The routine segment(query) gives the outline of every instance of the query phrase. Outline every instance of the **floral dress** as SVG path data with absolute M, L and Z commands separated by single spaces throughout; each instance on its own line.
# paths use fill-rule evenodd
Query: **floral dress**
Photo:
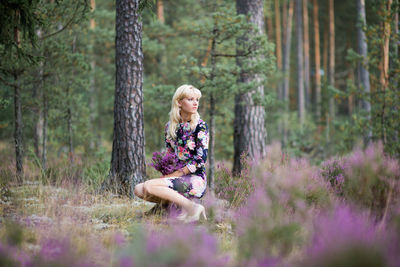
M 191 173 L 180 177 L 173 177 L 165 178 L 167 182 L 168 187 L 178 192 L 188 198 L 201 198 L 205 193 L 207 182 L 205 164 L 207 158 L 209 134 L 208 133 L 208 126 L 204 121 L 200 119 L 194 131 L 191 130 L 189 122 L 183 123 L 179 123 L 176 130 L 177 136 L 176 140 L 169 139 L 167 136 L 167 132 L 169 124 L 168 122 L 165 128 L 165 141 L 168 152 L 175 153 L 179 160 L 184 162 Z

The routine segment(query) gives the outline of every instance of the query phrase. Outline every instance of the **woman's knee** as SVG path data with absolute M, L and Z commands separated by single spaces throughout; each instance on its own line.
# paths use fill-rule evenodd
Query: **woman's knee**
M 143 194 L 146 195 L 151 195 L 152 193 L 152 183 L 149 181 L 145 181 L 143 184 Z
M 134 194 L 140 198 L 143 198 L 144 196 L 144 183 L 139 183 L 141 184 L 137 184 L 134 189 Z

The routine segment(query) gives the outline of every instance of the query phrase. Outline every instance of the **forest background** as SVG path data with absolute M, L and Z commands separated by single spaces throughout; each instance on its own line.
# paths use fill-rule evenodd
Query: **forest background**
M 399 114 L 398 3 L 385 4 L 381 1 L 367 1 L 365 6 L 366 24 L 359 19 L 360 9 L 355 2 L 341 1 L 330 2 L 304 1 L 298 9 L 292 1 L 264 1 L 265 32 L 269 41 L 265 42 L 264 93 L 260 100 L 265 110 L 265 123 L 267 144 L 278 140 L 289 155 L 307 157 L 318 162 L 331 155 L 344 154 L 363 142 L 381 140 L 390 154 L 398 156 L 400 151 L 398 142 Z M 37 44 L 31 48 L 28 36 L 21 36 L 22 46 L 15 57 L 4 57 L 1 64 L 1 89 L 0 138 L 9 144 L 13 143 L 15 123 L 14 85 L 18 84 L 21 101 L 24 155 L 47 168 L 47 157 L 80 157 L 109 165 L 113 131 L 113 103 L 115 88 L 115 4 L 111 1 L 92 1 L 71 4 L 66 2 L 41 2 L 36 6 L 41 26 L 28 33 L 37 37 Z M 220 56 L 214 68 L 217 79 L 210 82 L 210 72 L 213 67 L 210 52 L 214 24 L 228 35 L 217 44 L 217 50 L 234 55 L 238 24 L 234 1 L 156 1 L 143 9 L 144 103 L 145 151 L 148 159 L 152 152 L 164 149 L 164 127 L 170 107 L 170 100 L 175 88 L 184 83 L 193 84 L 204 92 L 199 111 L 206 122 L 215 116 L 215 159 L 233 162 L 233 143 L 234 97 L 237 92 L 235 68 L 237 58 Z M 360 54 L 360 42 L 357 37 L 361 29 L 366 35 L 367 55 Z M 362 69 L 369 71 L 367 92 Z M 215 107 L 212 116 L 210 112 L 210 98 L 212 94 Z M 3 41 L 2 50 L 4 56 L 10 44 Z
M 7 0 L 0 4 L 0 265 L 13 266 L 93 266 L 176 265 L 202 266 L 398 266 L 400 237 L 400 124 L 398 0 L 345 1 L 341 0 L 275 0 L 199 1 L 189 0 L 125 1 L 86 0 L 74 1 L 46 0 Z M 199 112 L 209 126 L 211 136 L 207 170 L 210 189 L 201 202 L 206 207 L 208 220 L 194 225 L 184 225 L 169 217 L 147 212 L 152 204 L 131 197 L 135 183 L 159 176 L 149 165 L 153 151 L 164 150 L 164 128 L 175 89 L 186 82 L 202 90 Z M 110 191 L 112 183 L 123 185 L 128 181 L 131 187 Z

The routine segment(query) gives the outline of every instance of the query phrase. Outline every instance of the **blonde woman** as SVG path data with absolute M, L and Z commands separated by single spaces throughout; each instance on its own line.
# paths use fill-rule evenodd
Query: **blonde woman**
M 165 200 L 175 203 L 182 208 L 182 212 L 177 218 L 187 223 L 199 220 L 202 215 L 206 220 L 205 210 L 203 206 L 192 201 L 190 199 L 203 197 L 206 187 L 206 176 L 205 163 L 207 158 L 208 146 L 208 126 L 200 117 L 197 111 L 201 95 L 201 91 L 191 85 L 181 85 L 176 91 L 172 99 L 170 118 L 165 128 L 165 141 L 168 152 L 173 153 L 177 156 L 180 161 L 184 162 L 185 166 L 170 174 L 157 179 L 153 179 L 137 185 L 134 192 L 139 197 L 147 201 L 158 202 Z

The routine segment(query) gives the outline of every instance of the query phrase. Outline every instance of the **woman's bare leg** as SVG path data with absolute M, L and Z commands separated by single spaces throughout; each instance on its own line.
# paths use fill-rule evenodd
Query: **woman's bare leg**
M 146 200 L 148 195 L 152 197 L 156 197 L 160 199 L 169 201 L 174 203 L 186 210 L 190 215 L 192 212 L 193 202 L 183 196 L 177 192 L 168 187 L 165 180 L 163 178 L 159 179 L 154 179 L 146 181 L 143 186 L 143 192 Z
M 137 184 L 134 189 L 134 194 L 138 197 L 144 200 L 155 203 L 159 203 L 166 202 L 159 198 L 148 194 L 146 195 L 143 188 L 144 187 L 144 183 L 139 183 L 141 184 Z

